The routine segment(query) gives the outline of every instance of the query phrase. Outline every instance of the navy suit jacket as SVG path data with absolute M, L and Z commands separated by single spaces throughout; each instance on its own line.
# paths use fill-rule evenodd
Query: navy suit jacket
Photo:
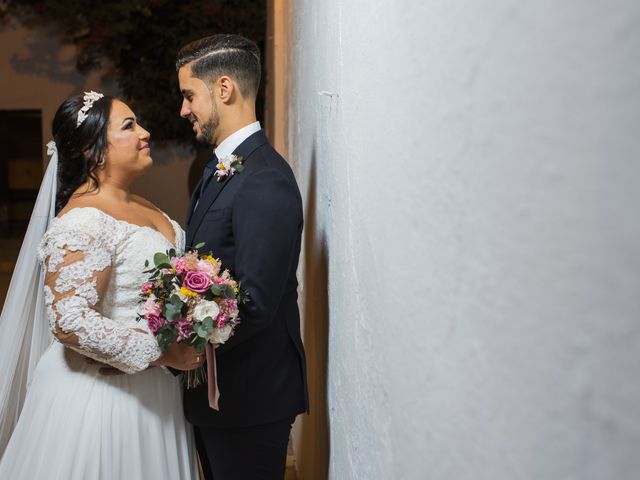
M 184 390 L 184 406 L 186 418 L 195 425 L 214 427 L 241 427 L 258 425 L 282 420 L 308 410 L 308 399 L 305 355 L 300 333 L 296 272 L 300 253 L 303 216 L 301 196 L 290 165 L 272 148 L 262 130 L 251 135 L 233 152 L 243 160 L 244 171 L 219 182 L 213 177 L 199 200 L 200 184 L 196 187 L 189 206 L 186 244 L 188 248 L 203 243 L 202 254 L 211 251 L 249 294 L 250 302 L 240 307 L 240 323 L 231 339 L 215 350 L 220 393 L 219 412 L 209 408 L 206 385 Z

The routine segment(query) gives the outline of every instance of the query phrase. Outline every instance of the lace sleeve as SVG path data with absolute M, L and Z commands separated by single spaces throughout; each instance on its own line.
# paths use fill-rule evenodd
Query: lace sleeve
M 96 308 L 108 285 L 115 246 L 93 230 L 77 229 L 60 229 L 46 234 L 40 249 L 40 255 L 45 271 L 45 297 L 50 326 L 53 333 L 60 342 L 84 355 L 117 368 L 127 373 L 133 373 L 146 369 L 150 362 L 160 357 L 161 353 L 154 337 L 146 331 L 136 326 L 134 322 L 117 322 L 101 314 Z

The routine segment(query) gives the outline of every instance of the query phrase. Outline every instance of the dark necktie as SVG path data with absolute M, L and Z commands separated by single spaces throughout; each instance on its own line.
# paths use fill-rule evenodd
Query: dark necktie
M 218 164 L 218 157 L 214 154 L 212 158 L 206 164 L 204 169 L 202 182 L 200 190 L 199 197 L 197 198 L 201 198 L 206 188 L 210 182 L 213 176 L 216 169 L 216 165 Z

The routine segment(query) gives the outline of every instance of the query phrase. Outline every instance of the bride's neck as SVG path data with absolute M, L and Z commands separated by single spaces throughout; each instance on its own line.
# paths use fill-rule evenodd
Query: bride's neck
M 104 196 L 108 197 L 113 200 L 121 202 L 128 202 L 131 196 L 130 183 L 121 182 L 117 182 L 112 180 L 104 181 L 100 182 L 99 190 Z
M 108 198 L 112 201 L 123 202 L 129 202 L 131 195 L 130 189 L 132 182 L 131 178 L 123 178 L 113 175 L 102 174 L 98 176 L 99 186 L 96 192 L 103 196 Z

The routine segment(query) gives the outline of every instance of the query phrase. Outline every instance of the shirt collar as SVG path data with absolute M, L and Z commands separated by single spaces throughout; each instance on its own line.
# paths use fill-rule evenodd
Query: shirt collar
M 260 122 L 257 121 L 243 127 L 227 137 L 215 148 L 214 152 L 218 159 L 222 159 L 231 155 L 241 143 L 245 141 L 251 135 L 261 130 Z

